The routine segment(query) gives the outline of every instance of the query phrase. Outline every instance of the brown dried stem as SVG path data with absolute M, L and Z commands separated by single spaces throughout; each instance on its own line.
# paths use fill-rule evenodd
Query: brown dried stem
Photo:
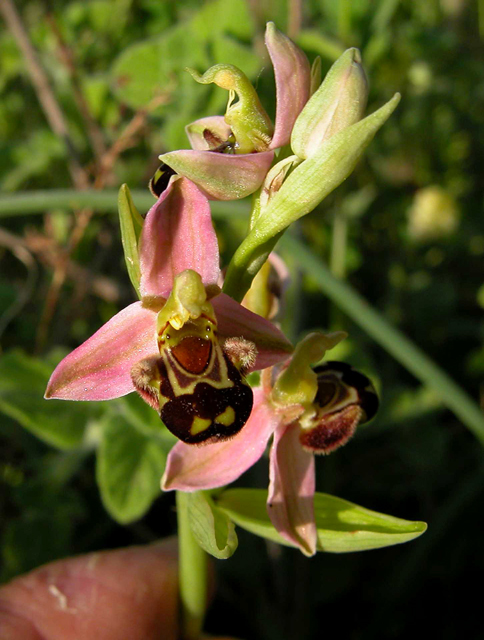
M 73 94 L 76 103 L 80 114 L 83 119 L 86 126 L 86 131 L 94 154 L 98 163 L 106 151 L 106 147 L 102 130 L 92 115 L 88 104 L 81 87 L 81 82 L 78 71 L 73 52 L 66 42 L 56 19 L 53 13 L 48 13 L 46 19 L 57 41 L 59 49 L 59 57 L 69 74 L 72 86 Z
M 79 161 L 77 151 L 71 139 L 65 117 L 60 106 L 57 101 L 51 88 L 46 74 L 40 63 L 36 52 L 30 40 L 28 33 L 12 0 L 0 0 L 0 10 L 25 59 L 26 65 L 42 108 L 51 128 L 63 141 L 69 154 L 68 167 L 75 186 L 79 189 L 87 189 L 89 185 L 88 177 Z

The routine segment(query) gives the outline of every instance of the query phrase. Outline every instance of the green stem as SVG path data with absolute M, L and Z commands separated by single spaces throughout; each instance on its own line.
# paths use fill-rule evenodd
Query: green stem
M 294 237 L 286 236 L 282 241 L 286 250 L 297 256 L 301 268 L 313 277 L 323 292 L 390 354 L 418 379 L 432 389 L 440 398 L 443 404 L 453 411 L 458 418 L 469 428 L 484 445 L 484 416 L 478 405 L 439 367 L 419 348 L 390 323 L 350 286 L 334 277 L 320 259 Z
M 331 273 L 337 278 L 344 279 L 346 275 L 346 257 L 347 235 L 347 219 L 345 214 L 340 211 L 336 211 L 334 215 L 332 237 L 330 264 Z
M 59 189 L 56 190 L 33 191 L 0 196 L 0 218 L 28 214 L 41 214 L 48 210 L 57 209 L 78 209 L 87 207 L 99 212 L 118 213 L 118 192 L 114 190 L 93 190 L 79 191 L 68 189 Z M 246 202 L 240 201 L 230 202 L 212 202 L 212 212 L 215 218 L 223 218 L 244 215 L 248 213 L 248 206 Z M 135 190 L 130 192 L 139 211 L 146 211 L 153 206 L 155 200 L 148 190 Z
M 176 495 L 178 526 L 179 554 L 179 586 L 181 605 L 181 640 L 198 640 L 201 633 L 207 602 L 207 557 L 196 541 L 191 531 L 188 512 L 187 493 L 177 491 Z
M 346 276 L 346 253 L 347 243 L 348 223 L 346 215 L 337 207 L 334 212 L 331 244 L 330 267 L 330 271 L 335 277 L 343 280 Z M 330 326 L 332 330 L 341 329 L 343 325 L 343 320 L 342 313 L 338 306 L 333 304 L 330 309 Z

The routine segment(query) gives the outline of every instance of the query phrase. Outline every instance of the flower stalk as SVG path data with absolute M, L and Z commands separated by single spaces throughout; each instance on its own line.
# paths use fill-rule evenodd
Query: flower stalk
M 181 610 L 181 640 L 199 640 L 205 615 L 207 603 L 207 555 L 198 544 L 191 531 L 189 519 L 187 496 L 184 492 L 177 491 L 176 496 L 178 531 L 179 559 L 179 587 Z

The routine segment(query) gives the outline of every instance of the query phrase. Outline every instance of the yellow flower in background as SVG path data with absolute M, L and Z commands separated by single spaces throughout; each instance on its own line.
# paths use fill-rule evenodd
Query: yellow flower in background
M 416 191 L 412 205 L 408 211 L 408 231 L 411 238 L 418 241 L 434 240 L 444 238 L 453 233 L 459 224 L 460 212 L 457 202 L 445 189 L 437 185 L 433 185 Z

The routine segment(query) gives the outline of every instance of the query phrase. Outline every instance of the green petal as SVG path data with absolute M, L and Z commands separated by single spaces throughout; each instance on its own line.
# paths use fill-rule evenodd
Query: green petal
M 421 535 L 427 528 L 426 523 L 409 521 L 378 513 L 364 508 L 342 499 L 324 493 L 316 493 L 314 503 L 318 539 L 317 550 L 336 553 L 359 551 L 390 546 L 409 541 Z M 254 489 L 229 489 L 217 497 L 217 506 L 239 526 L 257 535 L 287 546 L 292 546 L 289 542 L 280 536 L 272 525 L 266 510 L 267 491 Z
M 140 280 L 141 276 L 138 249 L 138 242 L 141 232 L 143 224 L 143 219 L 137 210 L 132 199 L 128 186 L 124 183 L 119 190 L 118 199 L 118 203 L 121 233 L 122 242 L 127 269 L 131 281 L 140 299 Z

